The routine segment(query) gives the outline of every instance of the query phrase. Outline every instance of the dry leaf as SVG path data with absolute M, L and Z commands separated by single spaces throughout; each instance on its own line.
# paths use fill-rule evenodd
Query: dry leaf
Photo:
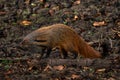
M 29 71 L 32 70 L 33 66 L 30 66 L 28 69 Z
M 120 32 L 119 32 L 117 34 L 120 38 Z
M 94 21 L 93 26 L 97 27 L 98 26 L 103 26 L 107 25 L 105 21 L 100 21 L 102 22 L 95 22 Z
M 40 2 L 44 2 L 44 0 L 40 0 Z
M 55 11 L 51 9 L 50 11 L 49 9 L 49 13 L 51 16 L 55 14 L 54 13 Z
M 120 21 L 116 23 L 118 24 L 116 25 L 120 26 Z
M 64 69 L 64 66 L 62 65 L 58 65 L 60 66 L 54 66 L 53 68 L 57 70 L 61 70 L 60 71 Z
M 56 78 L 53 80 L 61 80 L 57 78 Z M 52 80 L 51 78 L 50 80 Z
M 52 10 L 56 10 L 55 11 L 60 9 L 60 7 L 59 6 L 56 6 L 52 7 Z
M 79 75 L 73 74 L 72 74 L 71 78 L 74 79 L 80 78 L 79 77 Z
M 107 69 L 103 68 L 102 69 L 98 69 L 97 72 L 103 72 Z
M 74 5 L 80 4 L 80 0 L 78 0 L 74 2 Z
M 77 17 L 79 16 L 75 15 L 73 20 L 77 20 L 79 18 Z
M 0 15 L 4 15 L 8 12 L 1 11 L 0 10 Z
M 12 73 L 12 71 L 10 70 L 4 73 L 7 75 Z
M 51 69 L 53 68 L 49 65 L 47 65 L 43 71 L 49 71 L 47 70 Z
M 115 78 L 109 77 L 111 78 L 107 79 L 108 80 L 117 80 Z
M 33 69 L 33 67 L 35 67 L 37 63 L 38 65 L 38 60 L 34 59 L 29 59 L 28 58 L 27 63 L 29 66 L 28 71 L 29 69 L 29 71 Z
M 13 80 L 9 77 L 11 76 L 5 75 L 5 80 Z
M 119 31 L 112 29 L 113 32 L 116 33 L 119 38 L 120 36 L 120 31 Z
M 84 70 L 87 70 L 91 68 L 87 67 L 84 67 L 83 66 Z
M 28 5 L 30 2 L 30 0 L 26 0 L 25 3 Z
M 50 6 L 50 5 L 51 4 L 47 3 L 43 6 L 46 8 Z
M 26 20 L 23 21 L 19 24 L 26 26 L 31 24 L 31 22 Z

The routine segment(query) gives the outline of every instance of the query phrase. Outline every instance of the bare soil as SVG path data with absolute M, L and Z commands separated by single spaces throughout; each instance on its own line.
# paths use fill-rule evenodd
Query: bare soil
M 0 80 L 120 80 L 120 0 L 0 0 Z M 82 61 L 83 64 L 86 59 L 82 58 L 85 60 L 78 59 L 73 59 L 69 58 L 68 62 L 69 61 L 73 60 L 75 62 L 72 64 L 68 65 L 67 63 L 61 64 L 57 64 L 57 65 L 53 63 L 51 65 L 49 60 L 55 61 L 56 60 L 61 61 L 60 54 L 59 56 L 59 51 L 57 50 L 52 51 L 52 53 L 49 58 L 40 60 L 39 56 L 40 58 L 39 47 L 35 46 L 19 47 L 19 44 L 25 36 L 34 30 L 44 26 L 50 25 L 58 23 L 62 23 L 73 27 L 77 33 L 83 37 L 88 43 L 92 43 L 92 45 L 95 49 L 100 51 L 104 56 L 103 58 L 99 59 L 88 60 L 88 65 L 82 65 L 79 61 Z M 95 22 L 102 22 L 102 21 L 106 22 L 102 25 L 101 24 L 97 26 L 94 25 Z M 28 24 L 24 23 L 22 24 L 23 21 L 28 21 Z M 64 58 L 62 61 L 64 62 Z M 66 58 L 65 61 L 67 60 Z

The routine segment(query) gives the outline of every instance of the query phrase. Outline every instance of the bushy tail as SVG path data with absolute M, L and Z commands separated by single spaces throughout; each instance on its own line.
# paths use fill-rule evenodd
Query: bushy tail
M 99 53 L 99 52 L 94 49 L 87 43 L 80 37 L 80 41 L 79 48 L 80 55 L 84 56 L 86 58 L 99 58 L 103 56 Z

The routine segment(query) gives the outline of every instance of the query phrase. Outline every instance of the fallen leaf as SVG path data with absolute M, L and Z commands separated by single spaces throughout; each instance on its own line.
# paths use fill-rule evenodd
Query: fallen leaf
M 44 2 L 44 0 L 40 0 L 40 2 Z
M 7 75 L 5 75 L 5 80 L 13 80 Z
M 116 25 L 120 26 L 120 21 L 116 23 L 118 24 Z
M 52 10 L 56 10 L 55 11 L 60 9 L 60 7 L 59 6 L 56 6 L 52 7 Z
M 117 79 L 111 77 L 106 80 L 115 80 Z
M 12 73 L 12 71 L 10 70 L 5 73 L 7 75 Z
M 120 38 L 120 32 L 119 32 L 117 34 Z
M 74 2 L 74 5 L 80 4 L 80 0 L 78 0 Z
M 54 66 L 53 68 L 60 71 L 64 69 L 65 67 L 62 65 L 58 65 L 60 66 Z
M 39 2 L 43 4 L 44 2 L 45 4 L 46 0 L 39 0 Z
M 30 0 L 26 0 L 25 3 L 28 5 L 30 2 Z
M 53 68 L 49 65 L 47 65 L 43 71 L 47 71 Z
M 44 7 L 46 8 L 50 6 L 50 4 L 49 3 L 45 3 Z
M 94 21 L 93 26 L 97 27 L 100 26 L 104 26 L 108 24 L 104 21 L 100 21 L 102 22 L 95 22 Z
M 79 16 L 75 15 L 73 20 L 77 20 L 79 18 L 77 17 Z
M 8 12 L 1 11 L 0 10 L 0 15 L 4 15 Z
M 31 24 L 31 22 L 26 20 L 23 20 L 25 21 L 20 22 L 20 24 L 26 26 Z
M 28 71 L 29 69 L 29 71 L 33 69 L 33 67 L 35 67 L 37 63 L 38 65 L 38 60 L 34 59 L 29 59 L 28 58 L 27 63 L 29 66 Z
M 118 37 L 120 37 L 120 31 L 112 29 L 113 32 L 117 34 Z
M 36 6 L 36 4 L 35 3 L 31 3 L 32 6 Z
M 56 78 L 53 80 L 61 80 L 57 78 Z M 51 78 L 50 80 L 52 80 Z
M 101 69 L 99 69 L 95 72 L 103 72 L 107 69 L 103 68 Z
M 31 66 L 27 69 L 30 71 L 32 70 L 33 66 Z
M 83 66 L 84 70 L 87 70 L 91 68 L 87 67 L 84 67 Z
M 79 75 L 73 74 L 72 74 L 71 78 L 74 79 L 80 78 L 79 77 Z
M 55 14 L 54 13 L 55 11 L 51 9 L 50 8 L 49 13 L 51 16 Z

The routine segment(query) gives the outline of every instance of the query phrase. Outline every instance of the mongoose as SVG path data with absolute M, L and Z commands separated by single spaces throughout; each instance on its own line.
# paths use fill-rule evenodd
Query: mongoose
M 49 26 L 40 28 L 30 33 L 25 37 L 21 43 L 22 44 L 29 44 L 38 45 L 42 47 L 43 47 L 43 51 L 45 49 L 47 49 L 47 52 L 46 57 L 48 57 L 53 48 L 58 47 L 60 50 L 62 56 L 63 54 L 63 58 L 69 57 L 68 56 L 68 52 L 70 52 L 74 54 L 74 58 L 75 58 L 79 55 L 81 55 L 86 58 L 100 58 L 101 56 L 101 54 L 90 46 L 89 44 L 88 46 L 88 43 L 84 41 L 82 37 L 77 34 L 72 28 L 66 25 L 62 24 L 56 24 Z M 42 55 L 44 54 L 42 51 Z

